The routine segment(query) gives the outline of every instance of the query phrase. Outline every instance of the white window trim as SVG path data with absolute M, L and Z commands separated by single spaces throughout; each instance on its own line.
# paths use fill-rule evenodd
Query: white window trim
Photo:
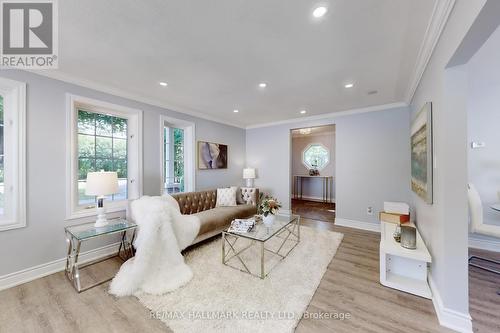
M 78 108 L 82 107 L 89 111 L 94 112 L 108 114 L 128 119 L 128 131 L 127 146 L 128 156 L 127 167 L 128 189 L 128 200 L 124 200 L 111 202 L 105 202 L 107 212 L 111 213 L 115 212 L 126 211 L 129 200 L 140 198 L 143 194 L 143 175 L 142 132 L 143 114 L 142 110 L 135 109 L 72 94 L 67 94 L 67 162 L 66 169 L 67 188 L 66 219 L 69 220 L 96 216 L 96 209 L 83 208 L 78 205 L 78 187 L 76 181 L 78 177 L 77 144 L 77 116 Z
M 195 123 L 170 117 L 164 115 L 160 115 L 160 138 L 161 176 L 161 185 L 160 192 L 163 196 L 164 190 L 164 186 L 163 182 L 164 178 L 164 162 L 165 162 L 163 142 L 164 142 L 164 128 L 166 124 L 172 127 L 184 129 L 184 162 L 185 174 L 184 180 L 185 192 L 190 192 L 195 191 L 196 185 L 196 152 Z
M 320 171 L 326 168 L 331 162 L 331 151 L 326 146 L 321 143 L 317 142 L 319 143 L 311 143 L 306 146 L 302 151 L 302 156 L 301 161 L 302 159 L 302 164 L 308 169 L 310 169 L 312 167 L 308 165 L 305 160 L 305 153 L 310 147 L 315 146 L 320 146 L 324 148 L 324 149 L 328 151 L 328 161 L 323 167 L 319 168 L 316 169 L 319 171 Z
M 4 99 L 4 153 L 8 160 L 4 160 L 5 182 L 5 192 L 10 190 L 12 194 L 9 198 L 13 201 L 5 209 L 9 211 L 10 217 L 0 220 L 0 231 L 25 227 L 26 225 L 26 83 L 3 78 L 0 78 L 0 93 Z

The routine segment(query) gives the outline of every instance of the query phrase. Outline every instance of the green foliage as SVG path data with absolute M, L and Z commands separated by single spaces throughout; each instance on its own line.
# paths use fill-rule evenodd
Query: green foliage
M 88 172 L 101 170 L 108 171 L 116 171 L 119 179 L 125 179 L 125 188 L 126 190 L 127 167 L 127 119 L 120 118 L 108 115 L 79 110 L 78 115 L 78 180 L 86 180 Z M 89 202 L 89 197 L 84 195 L 84 191 L 85 182 L 79 184 L 79 201 L 81 204 Z M 126 191 L 119 195 L 126 198 Z

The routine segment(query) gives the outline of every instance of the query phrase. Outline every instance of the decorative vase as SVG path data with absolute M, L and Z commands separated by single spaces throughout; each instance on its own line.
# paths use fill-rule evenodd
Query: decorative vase
M 274 222 L 276 217 L 272 214 L 268 214 L 267 216 L 264 216 L 263 220 L 263 224 L 268 227 L 272 226 Z

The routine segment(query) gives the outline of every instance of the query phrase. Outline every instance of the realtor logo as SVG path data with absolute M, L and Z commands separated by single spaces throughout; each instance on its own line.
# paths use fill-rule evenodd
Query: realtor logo
M 53 0 L 26 1 L 18 0 L 0 0 L 0 7 L 1 12 L 0 16 L 2 20 L 1 29 L 1 56 L 0 67 L 31 69 L 40 69 L 57 68 L 58 63 L 57 54 L 57 3 Z

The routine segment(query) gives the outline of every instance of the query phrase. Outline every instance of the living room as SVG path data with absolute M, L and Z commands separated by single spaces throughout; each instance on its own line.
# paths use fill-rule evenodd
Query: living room
M 488 99 L 494 111 L 496 100 L 481 93 L 497 88 L 493 68 L 498 68 L 500 6 L 497 0 L 353 1 L 217 1 L 209 3 L 194 1 L 25 1 L 0 0 L 2 27 L 0 82 L 0 309 L 0 332 L 135 331 L 158 332 L 348 332 L 357 331 L 496 332 L 500 330 L 499 225 L 495 130 L 474 117 Z M 318 190 L 304 197 L 322 210 L 315 215 L 294 207 L 301 187 Z M 470 183 L 476 184 L 481 206 L 471 198 Z M 403 220 L 393 225 L 382 218 L 384 212 Z M 300 148 L 294 149 L 294 139 L 303 138 Z M 468 264 L 471 253 L 480 259 Z

